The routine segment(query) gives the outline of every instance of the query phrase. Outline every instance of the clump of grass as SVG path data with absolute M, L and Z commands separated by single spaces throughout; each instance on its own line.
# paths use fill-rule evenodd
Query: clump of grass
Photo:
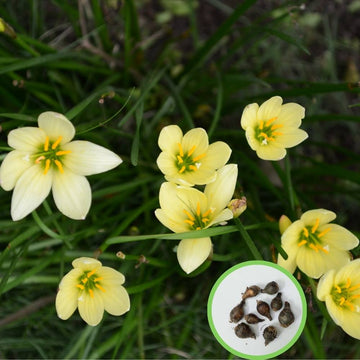
M 242 1 L 236 8 L 216 0 L 181 2 L 182 12 L 173 14 L 171 8 L 151 1 L 118 1 L 41 2 L 33 0 L 26 2 L 0 4 L 1 17 L 16 33 L 0 34 L 0 89 L 1 161 L 10 149 L 6 140 L 7 132 L 18 127 L 35 126 L 39 113 L 49 110 L 65 114 L 76 126 L 78 138 L 96 142 L 119 154 L 125 163 L 110 172 L 89 177 L 93 193 L 92 207 L 85 221 L 74 221 L 60 214 L 50 198 L 31 215 L 17 223 L 10 220 L 11 193 L 0 191 L 0 240 L 1 298 L 0 319 L 0 358 L 224 358 L 229 356 L 213 336 L 207 323 L 206 304 L 212 285 L 223 272 L 238 262 L 260 258 L 271 262 L 281 248 L 277 221 L 283 213 L 295 220 L 301 211 L 322 206 L 338 213 L 338 222 L 358 234 L 360 230 L 356 218 L 359 208 L 359 117 L 357 99 L 359 88 L 356 81 L 346 81 L 337 75 L 336 50 L 344 45 L 327 24 L 308 20 L 317 9 L 304 8 L 301 2 L 270 3 L 251 0 Z M 204 127 L 212 140 L 226 141 L 232 149 L 231 162 L 239 164 L 239 177 L 236 195 L 248 197 L 248 208 L 239 221 L 217 228 L 202 230 L 201 235 L 212 236 L 215 251 L 211 260 L 193 274 L 186 275 L 178 266 L 174 249 L 179 239 L 195 235 L 171 234 L 155 219 L 154 211 L 158 206 L 158 191 L 163 178 L 155 163 L 158 153 L 157 138 L 162 126 L 176 123 L 185 131 L 193 127 Z M 125 285 L 131 297 L 131 310 L 120 318 L 107 315 L 98 327 L 87 327 L 77 313 L 65 322 L 57 318 L 53 301 L 60 279 L 70 268 L 71 261 L 78 256 L 100 256 L 102 263 L 120 270 L 126 277 Z M 239 123 L 243 107 L 251 102 L 261 102 L 273 95 L 300 103 L 307 109 L 303 125 L 310 137 L 305 143 L 291 150 L 284 163 L 260 161 L 249 147 Z M 310 358 L 343 358 L 359 356 L 358 344 L 333 323 L 322 304 L 316 300 L 316 283 L 297 271 L 297 276 L 307 296 L 310 311 L 305 329 L 300 339 L 283 357 Z M 315 25 L 318 30 L 316 39 L 311 38 Z M 323 43 L 323 53 L 313 46 Z

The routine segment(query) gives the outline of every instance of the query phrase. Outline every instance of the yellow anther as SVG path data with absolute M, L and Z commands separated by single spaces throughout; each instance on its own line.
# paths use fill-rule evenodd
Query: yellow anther
M 316 236 L 318 236 L 318 238 L 320 238 L 330 231 L 331 229 L 332 228 L 328 228 L 324 230 Z
M 272 125 L 271 129 L 272 131 L 282 127 L 285 125 L 281 124 L 275 124 L 273 125 Z
M 183 149 L 181 143 L 177 143 L 177 144 L 179 148 L 179 153 L 182 158 L 184 155 Z
M 44 147 L 44 151 L 48 151 L 49 147 L 49 138 L 47 135 L 45 140 Z
M 274 117 L 266 121 L 265 126 L 267 127 L 271 125 L 278 117 Z
M 196 230 L 201 230 L 201 227 L 197 227 Z
M 50 159 L 46 159 L 45 164 L 45 166 L 43 174 L 46 175 L 49 170 L 51 162 L 51 161 Z
M 44 157 L 46 156 L 41 155 L 43 156 L 39 156 L 35 161 L 35 163 L 39 163 L 46 158 Z
M 197 216 L 200 216 L 201 212 L 200 205 L 199 201 L 197 204 L 196 213 Z
M 194 224 L 194 221 L 187 219 L 183 221 L 191 226 L 195 225 Z
M 267 140 L 269 140 L 269 138 L 267 134 L 263 132 L 262 132 L 258 135 L 263 137 Z
M 180 174 L 184 172 L 186 168 L 184 165 L 183 165 L 181 169 L 179 171 Z
M 84 290 L 84 286 L 81 284 L 77 284 L 76 287 L 81 288 L 79 289 Z
M 88 290 L 91 297 L 92 298 L 94 298 L 94 294 L 92 289 L 90 289 Z
M 95 282 L 103 280 L 103 277 L 97 277 L 99 278 L 95 278 L 93 281 Z
M 60 161 L 56 159 L 55 161 L 54 159 L 54 162 L 58 168 L 61 173 L 64 173 L 63 167 L 61 162 Z
M 305 227 L 304 226 L 303 230 L 305 237 L 308 238 L 309 237 L 309 233 L 307 228 Z
M 273 132 L 272 135 L 279 136 L 283 135 L 283 133 L 281 132 Z
M 195 219 L 195 218 L 190 212 L 185 209 L 183 209 L 183 212 L 187 215 L 190 220 L 194 221 Z
M 95 286 L 103 292 L 106 292 L 106 290 L 100 285 L 96 283 Z
M 317 247 L 313 244 L 312 243 L 308 246 L 317 252 L 319 251 Z
M 314 234 L 316 231 L 319 225 L 320 220 L 319 219 L 318 217 L 315 222 L 315 223 L 311 229 L 311 233 Z
M 179 155 L 177 155 L 178 162 L 179 164 L 183 163 L 183 160 L 181 156 Z
M 349 291 L 353 291 L 360 288 L 360 283 L 356 285 L 355 285 L 350 288 L 349 287 Z
M 202 154 L 201 154 L 193 158 L 192 161 L 195 162 L 201 159 L 207 155 L 204 153 Z
M 87 273 L 87 278 L 89 278 L 97 271 L 95 269 Z
M 208 221 L 209 223 L 209 219 L 205 217 L 203 217 L 202 220 L 202 221 L 205 225 Z
M 71 153 L 71 150 L 59 150 L 61 151 L 57 151 L 55 154 L 58 156 L 66 155 L 67 154 Z
M 349 278 L 347 278 L 347 281 L 345 285 L 345 288 L 349 288 L 351 284 L 351 279 Z
M 60 137 L 53 143 L 51 147 L 53 150 L 56 149 L 56 148 L 60 143 L 62 140 L 62 136 L 58 136 Z
M 351 309 L 349 310 L 354 311 L 355 309 L 353 304 L 347 300 L 346 299 L 345 304 Z
M 338 285 L 335 285 L 336 290 L 339 294 L 343 291 L 341 289 Z
M 196 148 L 196 146 L 193 146 L 188 152 L 188 156 L 191 156 L 195 150 Z
M 343 297 L 341 297 L 339 305 L 342 306 L 345 302 L 347 300 Z
M 209 209 L 204 213 L 203 212 L 203 217 L 207 217 L 212 211 L 213 210 Z
M 349 298 L 351 299 L 360 298 L 360 294 L 356 294 L 354 295 L 353 295 Z
M 307 240 L 303 240 L 297 244 L 298 246 L 299 247 L 300 247 L 306 244 L 307 242 Z
M 328 250 L 323 247 L 319 245 L 317 245 L 317 248 L 321 250 L 326 254 L 330 253 L 329 252 Z
M 263 129 L 264 125 L 264 121 L 260 121 L 259 128 L 261 131 Z
M 192 171 L 196 171 L 199 169 L 194 165 L 189 165 L 189 169 L 194 170 Z
M 84 284 L 86 284 L 88 282 L 88 278 L 85 278 L 80 281 Z

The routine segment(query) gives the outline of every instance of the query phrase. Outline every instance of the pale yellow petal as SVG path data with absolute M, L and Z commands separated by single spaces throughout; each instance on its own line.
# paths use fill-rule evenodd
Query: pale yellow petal
M 178 144 L 180 143 L 181 145 L 183 135 L 182 130 L 176 125 L 171 125 L 164 127 L 161 131 L 159 135 L 158 142 L 158 144 L 161 150 L 175 155 L 179 152 L 179 148 Z
M 282 129 L 278 132 L 281 132 L 281 135 L 277 136 L 275 142 L 279 145 L 286 148 L 290 148 L 295 146 L 299 144 L 309 137 L 308 136 L 308 135 L 304 130 L 296 128 L 285 128 L 287 129 Z
M 70 141 L 71 141 L 75 134 L 75 129 L 72 123 L 62 114 L 56 112 L 48 111 L 49 112 L 44 112 L 39 115 L 38 120 L 39 129 L 43 129 L 46 134 L 52 142 L 57 140 L 61 136 L 62 138 L 60 142 L 61 145 L 65 144 Z
M 161 152 L 158 157 L 156 161 L 158 167 L 162 173 L 168 175 L 168 176 L 177 177 L 179 176 L 178 171 L 178 169 L 176 165 L 176 157 L 172 153 L 166 152 Z
M 188 274 L 196 269 L 206 260 L 209 255 L 211 251 L 212 247 L 211 239 L 208 236 L 207 238 L 189 239 L 185 239 L 181 240 L 178 246 L 177 251 L 177 255 L 178 261 L 182 269 Z
M 344 282 L 346 282 L 349 277 L 354 285 L 360 283 L 360 258 L 359 258 L 352 261 L 345 266 L 339 270 L 335 276 L 335 282 L 339 283 Z
M 195 147 L 195 149 L 193 153 L 193 157 L 196 157 L 205 153 L 206 153 L 209 145 L 207 132 L 204 129 L 200 128 L 194 128 L 196 129 L 192 129 L 185 134 L 182 140 L 182 147 L 185 155 L 186 154 Z
M 173 218 L 169 217 L 166 212 L 162 209 L 156 209 L 155 211 L 155 215 L 158 220 L 166 227 L 172 231 L 176 233 L 179 233 L 189 231 L 189 224 L 185 223 L 183 218 L 182 214 L 180 214 Z
M 72 261 L 72 266 L 77 269 L 79 269 L 82 271 L 90 271 L 97 268 L 101 267 L 101 265 L 102 265 L 100 261 L 94 258 L 84 257 L 79 257 L 81 258 L 77 258 Z
M 78 299 L 78 308 L 81 318 L 87 323 L 91 326 L 95 326 L 99 324 L 103 317 L 104 309 L 104 304 L 102 294 L 98 291 L 94 291 L 92 297 L 84 291 L 82 291 Z
M 166 176 L 166 180 L 175 182 L 180 185 L 188 186 L 199 185 L 204 185 L 210 183 L 216 179 L 216 172 L 214 168 L 205 168 L 202 164 L 201 167 L 198 171 L 191 172 L 187 172 L 176 177 L 174 177 Z
M 43 170 L 41 166 L 37 164 L 32 166 L 24 171 L 16 183 L 12 196 L 11 209 L 11 216 L 14 221 L 22 219 L 38 207 L 50 193 L 53 176 L 51 169 L 46 175 L 43 174 Z
M 24 151 L 14 150 L 7 154 L 2 163 L 0 167 L 0 184 L 2 188 L 6 191 L 12 190 L 14 187 L 17 181 L 20 177 L 27 169 L 33 165 L 30 159 L 29 153 Z
M 104 283 L 104 287 L 112 287 L 121 285 L 125 282 L 125 278 L 123 274 L 110 267 L 103 266 L 98 272 L 98 274 L 102 279 L 102 283 Z
M 123 314 L 128 311 L 129 311 L 130 307 L 130 299 L 128 294 L 125 288 L 120 286 L 111 289 L 107 289 L 105 293 L 101 293 L 103 300 L 105 310 L 112 315 L 119 316 Z
M 61 159 L 64 165 L 70 169 L 75 174 L 86 176 L 105 172 L 112 169 L 121 164 L 122 160 L 117 154 L 103 147 L 87 141 L 73 141 L 64 145 L 61 149 L 65 151 L 71 151 L 71 153 L 63 156 Z
M 58 209 L 65 215 L 73 219 L 80 220 L 84 220 L 90 208 L 91 202 L 91 189 L 89 183 L 85 177 L 80 175 L 75 174 L 66 168 L 64 166 L 64 172 L 62 173 L 59 171 L 54 172 L 54 176 L 52 188 L 54 200 Z
M 256 152 L 258 157 L 263 160 L 277 161 L 283 159 L 286 155 L 286 151 L 283 147 L 279 147 L 270 143 L 266 144 L 268 145 L 261 145 L 257 148 Z
M 299 220 L 296 220 L 286 228 L 285 232 L 282 234 L 281 238 L 281 242 L 282 246 L 286 246 L 287 247 L 292 246 L 296 246 L 296 248 L 299 241 L 299 240 L 301 232 L 303 231 L 304 225 L 303 221 Z
M 319 300 L 324 301 L 326 300 L 327 296 L 330 296 L 330 293 L 334 285 L 335 270 L 333 269 L 328 271 L 320 278 L 320 279 L 318 283 L 317 290 L 317 296 Z
M 26 152 L 33 153 L 38 151 L 42 148 L 46 138 L 46 134 L 43 130 L 36 127 L 23 127 L 10 131 L 8 135 L 8 142 L 9 146 L 17 150 L 25 151 Z
M 206 155 L 203 159 L 199 160 L 203 167 L 199 167 L 201 172 L 204 168 L 212 168 L 213 170 L 217 170 L 225 165 L 229 159 L 232 151 L 230 147 L 226 143 L 221 141 L 217 141 L 209 145 Z
M 255 137 L 255 129 L 252 127 L 247 127 L 246 130 L 245 134 L 247 141 L 249 145 L 252 150 L 257 151 L 261 145 L 260 144 L 259 139 L 258 141 Z
M 288 256 L 289 257 L 285 260 L 280 254 L 278 255 L 277 264 L 285 269 L 291 273 L 295 273 L 294 272 L 297 266 L 296 261 L 296 254 L 293 255 L 295 256 L 291 256 L 287 251 Z
M 318 228 L 319 233 L 324 232 L 325 233 L 321 238 L 322 241 L 328 243 L 333 247 L 337 247 L 337 248 L 346 250 L 350 250 L 356 247 L 359 243 L 359 239 L 347 229 L 339 225 L 335 224 L 324 224 Z M 330 231 L 326 230 L 330 229 Z
M 257 103 L 253 103 L 246 106 L 243 111 L 240 123 L 242 128 L 245 130 L 249 127 L 250 127 L 254 128 L 258 123 L 257 117 L 257 113 L 259 108 L 259 106 Z
M 260 105 L 260 106 L 257 113 L 257 119 L 261 121 L 266 121 L 274 118 L 279 116 L 280 113 L 282 108 L 282 98 L 279 96 L 274 96 Z
M 208 206 L 215 209 L 216 212 L 223 210 L 229 203 L 233 196 L 236 184 L 238 173 L 238 169 L 236 164 L 228 164 L 218 170 L 216 180 L 205 187 L 204 193 L 208 200 Z
M 286 215 L 282 215 L 279 220 L 279 228 L 280 234 L 283 234 L 288 227 L 292 224 L 292 222 Z
M 280 113 L 279 112 L 278 118 L 274 124 L 284 124 L 284 126 L 291 127 L 298 127 L 301 125 L 301 121 L 305 116 L 305 108 L 298 104 L 294 103 L 289 103 L 282 105 Z
M 210 226 L 223 223 L 233 218 L 233 212 L 229 209 L 228 208 L 216 213 L 216 214 L 207 225 L 207 227 L 211 227 Z
M 206 197 L 204 193 L 198 190 L 193 188 L 183 187 L 179 186 L 176 190 L 177 197 L 180 202 L 178 208 L 172 211 L 183 212 L 183 208 L 184 209 L 191 213 L 196 213 L 198 206 L 200 207 L 201 213 L 205 212 L 209 209 L 209 205 Z
M 301 217 L 301 219 L 307 227 L 308 226 L 313 226 L 317 221 L 318 218 L 319 220 L 319 226 L 326 224 L 330 222 L 336 218 L 336 214 L 334 212 L 324 209 L 314 209 L 312 210 L 306 211 Z

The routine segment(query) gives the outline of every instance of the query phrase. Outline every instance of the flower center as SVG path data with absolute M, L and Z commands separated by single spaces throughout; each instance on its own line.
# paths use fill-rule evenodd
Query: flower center
M 261 120 L 259 125 L 255 130 L 255 136 L 259 141 L 262 145 L 266 145 L 270 142 L 275 140 L 276 137 L 282 135 L 282 133 L 277 131 L 275 131 L 279 128 L 283 127 L 283 124 L 276 124 L 272 125 L 272 124 L 277 118 L 278 117 L 274 117 L 266 121 Z
M 356 299 L 360 299 L 360 284 L 351 285 L 351 280 L 349 277 L 345 283 L 340 283 L 332 287 L 331 293 L 333 300 L 338 306 L 347 308 L 353 312 L 360 312 L 360 308 L 359 304 L 356 304 Z
M 178 143 L 179 151 L 179 152 L 176 157 L 177 157 L 176 165 L 178 169 L 180 174 L 185 173 L 183 172 L 196 171 L 201 166 L 201 162 L 197 162 L 203 158 L 206 154 L 204 153 L 195 157 L 192 156 L 196 148 L 196 146 L 194 146 L 185 154 L 182 147 L 181 143 Z
M 43 150 L 36 154 L 35 163 L 44 163 L 44 170 L 43 174 L 46 175 L 48 172 L 52 164 L 56 166 L 61 173 L 63 173 L 63 166 L 61 161 L 61 157 L 72 152 L 69 150 L 61 150 L 59 146 L 62 139 L 61 135 L 55 142 L 51 143 L 47 135 L 45 141 L 43 148 Z
M 202 214 L 201 211 L 200 207 L 200 203 L 197 203 L 196 213 L 191 213 L 185 209 L 183 210 L 186 215 L 187 215 L 187 219 L 183 221 L 188 224 L 190 230 L 200 230 L 206 227 L 210 220 L 209 217 L 213 210 L 212 209 L 208 209 L 207 211 Z
M 106 292 L 106 291 L 99 283 L 103 278 L 98 276 L 95 272 L 97 270 L 93 270 L 89 272 L 85 272 L 79 279 L 79 283 L 75 286 L 78 288 L 85 291 L 90 294 L 91 297 L 94 298 L 94 290 L 98 289 L 102 291 L 102 292 Z
M 326 254 L 329 252 L 329 247 L 328 245 L 322 246 L 323 244 L 321 238 L 331 230 L 332 229 L 328 228 L 320 232 L 318 229 L 320 220 L 317 218 L 314 225 L 312 226 L 308 226 L 304 227 L 301 233 L 298 241 L 299 241 L 297 245 L 300 247 L 305 245 L 309 248 L 317 252 L 322 251 Z

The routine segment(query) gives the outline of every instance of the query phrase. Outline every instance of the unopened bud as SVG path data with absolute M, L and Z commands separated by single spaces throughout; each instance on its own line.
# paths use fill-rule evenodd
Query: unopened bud
M 232 199 L 229 203 L 227 207 L 232 211 L 234 219 L 235 218 L 239 217 L 246 209 L 247 207 L 247 201 L 245 196 L 244 196 L 239 199 Z
M 282 215 L 279 220 L 279 226 L 280 234 L 283 234 L 288 227 L 293 223 L 291 221 L 286 215 Z

